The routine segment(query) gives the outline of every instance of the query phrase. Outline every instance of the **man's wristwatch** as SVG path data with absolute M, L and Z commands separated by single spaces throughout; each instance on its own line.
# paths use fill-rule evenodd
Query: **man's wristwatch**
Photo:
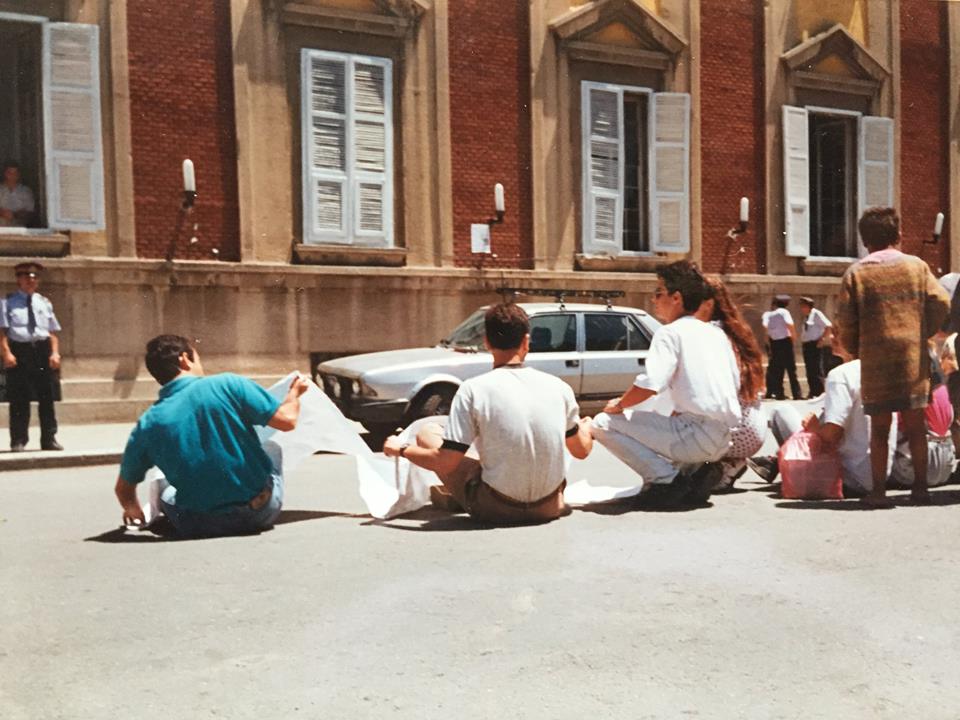
M 400 446 L 398 453 L 398 456 L 402 458 L 406 456 L 404 454 L 406 450 L 410 445 L 410 443 L 405 443 Z

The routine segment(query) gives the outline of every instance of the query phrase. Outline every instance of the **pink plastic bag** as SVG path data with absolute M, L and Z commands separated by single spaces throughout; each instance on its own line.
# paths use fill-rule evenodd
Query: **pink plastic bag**
M 820 437 L 815 433 L 800 430 L 789 437 L 780 448 L 778 456 L 778 466 L 782 481 L 781 493 L 783 498 L 816 500 L 821 499 L 843 499 L 841 468 L 838 455 L 834 452 L 825 452 Z

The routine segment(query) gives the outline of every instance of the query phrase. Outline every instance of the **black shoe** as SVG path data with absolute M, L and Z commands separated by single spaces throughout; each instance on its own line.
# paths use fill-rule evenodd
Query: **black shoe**
M 779 474 L 778 461 L 776 457 L 770 457 L 758 456 L 756 457 L 747 459 L 747 463 L 751 469 L 762 479 L 771 484 Z
M 12 443 L 11 446 L 11 452 L 17 453 L 25 451 L 25 444 L 21 443 Z
M 59 444 L 55 438 L 52 438 L 41 442 L 41 449 L 45 451 L 62 451 L 64 450 L 63 446 Z
M 683 473 L 679 473 L 670 483 L 664 484 L 660 483 L 652 484 L 642 490 L 640 494 L 636 496 L 636 503 L 638 507 L 645 509 L 654 509 L 661 510 L 674 509 L 682 505 L 685 497 L 691 490 L 692 486 L 691 477 Z
M 700 506 L 707 503 L 714 488 L 721 482 L 723 474 L 722 465 L 717 462 L 709 462 L 703 464 L 691 475 L 690 488 L 682 500 L 687 504 L 694 506 Z

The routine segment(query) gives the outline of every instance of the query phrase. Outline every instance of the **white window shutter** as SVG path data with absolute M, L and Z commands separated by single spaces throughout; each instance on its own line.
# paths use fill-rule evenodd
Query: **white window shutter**
M 785 226 L 785 251 L 788 256 L 799 257 L 808 257 L 810 252 L 810 220 L 809 123 L 808 112 L 805 108 L 783 105 L 784 196 Z
M 597 83 L 583 82 L 581 97 L 582 169 L 583 200 L 582 205 L 582 245 L 584 253 L 604 253 L 616 255 L 622 251 L 622 228 L 624 173 L 624 159 L 622 93 L 618 88 Z
M 354 233 L 357 242 L 367 245 L 392 246 L 392 114 L 391 67 L 390 60 L 355 58 L 352 65 L 352 117 L 354 200 Z
M 302 150 L 304 224 L 304 243 L 337 243 L 388 246 L 393 244 L 393 191 L 392 62 L 387 59 L 303 49 L 301 54 Z
M 43 102 L 48 225 L 53 229 L 87 231 L 102 230 L 105 226 L 104 215 L 103 164 L 101 125 L 99 59 L 99 28 L 95 25 L 67 23 L 44 23 L 43 28 Z
M 654 93 L 651 98 L 650 107 L 649 130 L 650 136 L 648 161 L 650 184 L 649 193 L 650 247 L 653 252 L 686 253 L 690 251 L 690 185 L 689 174 L 690 128 L 690 95 L 685 93 Z
M 891 118 L 863 116 L 859 118 L 858 147 L 858 219 L 867 208 L 878 206 L 887 207 L 893 206 L 893 184 L 894 122 Z

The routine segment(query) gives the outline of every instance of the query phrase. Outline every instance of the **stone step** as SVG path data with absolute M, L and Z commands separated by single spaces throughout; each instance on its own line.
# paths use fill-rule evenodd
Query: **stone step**
M 148 380 L 120 381 L 88 379 L 62 380 L 61 387 L 64 399 L 56 404 L 57 423 L 64 425 L 83 425 L 109 423 L 134 423 L 156 400 L 159 387 L 152 379 Z M 268 387 L 280 380 L 282 376 L 256 376 L 249 376 L 264 387 Z M 7 428 L 9 424 L 9 414 L 5 408 L 0 408 L 0 428 Z M 35 402 L 32 407 L 32 425 L 37 425 L 37 408 Z

